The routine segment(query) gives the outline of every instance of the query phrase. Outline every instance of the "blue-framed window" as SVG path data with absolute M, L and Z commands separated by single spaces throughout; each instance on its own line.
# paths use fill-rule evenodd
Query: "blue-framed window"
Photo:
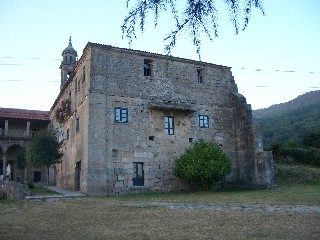
M 199 119 L 199 127 L 202 128 L 209 128 L 209 119 L 208 115 L 198 115 Z
M 170 116 L 165 116 L 165 125 L 166 133 L 169 135 L 174 135 L 174 118 Z
M 115 108 L 115 122 L 120 123 L 124 123 L 128 122 L 128 109 L 126 108 Z

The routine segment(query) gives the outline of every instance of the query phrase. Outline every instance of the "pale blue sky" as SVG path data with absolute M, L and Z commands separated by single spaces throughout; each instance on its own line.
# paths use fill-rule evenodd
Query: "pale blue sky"
M 73 47 L 77 50 L 80 58 L 83 49 L 88 41 L 120 47 L 128 48 L 128 39 L 123 39 L 120 27 L 128 11 L 125 7 L 127 0 L 94 0 L 90 1 L 74 0 L 0 0 L 0 107 L 46 110 L 50 109 L 59 92 L 61 52 L 68 44 L 69 35 L 72 36 Z M 219 38 L 214 39 L 214 43 L 204 40 L 202 48 L 202 61 L 232 67 L 232 71 L 240 93 L 244 95 L 253 109 L 265 108 L 271 105 L 288 101 L 306 92 L 320 90 L 320 0 L 264 0 L 265 17 L 259 12 L 255 10 L 247 29 L 236 36 L 231 25 L 224 16 L 224 10 L 220 8 L 219 23 Z M 154 30 L 152 15 L 145 32 L 138 34 L 138 39 L 134 41 L 131 47 L 133 49 L 163 54 L 164 45 L 162 40 L 172 24 L 164 14 L 160 19 L 158 28 Z M 172 53 L 173 56 L 199 60 L 187 33 L 178 37 L 177 46 Z

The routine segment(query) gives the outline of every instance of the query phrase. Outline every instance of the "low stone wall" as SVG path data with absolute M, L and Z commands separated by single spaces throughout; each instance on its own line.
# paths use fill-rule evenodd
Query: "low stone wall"
M 29 196 L 30 194 L 30 192 L 27 185 L 26 184 L 22 184 L 18 182 L 10 181 L 0 181 L 0 191 L 5 193 L 7 199 L 17 200 L 21 200 L 25 198 L 25 196 Z

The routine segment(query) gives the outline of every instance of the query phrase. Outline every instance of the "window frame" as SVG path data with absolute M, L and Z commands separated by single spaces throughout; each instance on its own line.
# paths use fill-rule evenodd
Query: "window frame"
M 124 108 L 118 107 L 114 109 L 114 119 L 116 123 L 128 123 L 128 108 Z M 119 114 L 118 112 L 119 110 Z M 124 119 L 126 120 L 123 120 Z
M 133 186 L 144 186 L 144 162 L 133 162 L 133 177 L 132 175 Z M 139 175 L 140 171 L 138 171 L 141 170 L 141 175 L 140 174 Z M 142 167 L 139 170 L 139 167 L 139 166 Z
M 209 128 L 209 116 L 207 115 L 199 114 L 198 117 L 199 127 L 202 128 Z
M 143 70 L 144 72 L 144 76 L 147 77 L 151 77 L 152 75 L 152 66 L 153 60 L 149 59 L 144 59 Z
M 174 117 L 172 116 L 165 116 L 165 129 L 167 134 L 170 135 L 174 135 Z
M 76 120 L 76 133 L 79 133 L 80 131 L 80 117 L 77 117 Z
M 197 68 L 197 83 L 201 84 L 204 83 L 204 69 L 200 68 Z

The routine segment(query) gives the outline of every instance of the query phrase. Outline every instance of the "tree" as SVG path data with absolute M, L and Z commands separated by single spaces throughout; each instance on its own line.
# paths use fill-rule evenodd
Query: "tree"
M 211 41 L 213 41 L 213 37 L 218 37 L 218 13 L 216 9 L 216 4 L 214 0 L 187 0 L 184 8 L 182 12 L 178 13 L 176 0 L 135 0 L 136 5 L 132 8 L 124 19 L 122 27 L 122 34 L 126 36 L 131 44 L 133 38 L 136 38 L 136 26 L 139 21 L 140 29 L 143 33 L 147 16 L 151 11 L 154 15 L 154 25 L 156 28 L 161 13 L 164 12 L 171 11 L 175 26 L 167 35 L 164 39 L 165 45 L 165 53 L 170 54 L 172 49 L 176 46 L 176 41 L 179 34 L 184 31 L 189 31 L 190 34 L 197 53 L 200 59 L 201 39 L 201 35 L 204 34 Z M 257 8 L 265 15 L 262 0 L 223 0 L 223 2 L 226 6 L 229 13 L 230 20 L 235 29 L 235 33 L 238 34 L 240 29 L 245 30 L 248 25 L 252 9 Z M 129 8 L 129 2 L 133 0 L 127 0 L 127 8 Z
M 200 189 L 207 190 L 214 187 L 214 185 L 225 178 L 231 171 L 232 164 L 230 159 L 216 143 L 211 142 L 207 142 L 202 139 L 193 145 L 186 150 L 179 158 L 175 160 L 173 171 L 174 176 L 180 179 L 189 181 L 196 184 Z
M 16 157 L 17 163 L 17 169 L 19 169 L 20 173 L 21 176 L 21 171 L 27 167 L 27 163 L 25 154 L 25 150 L 24 148 L 20 148 L 17 153 Z
M 26 150 L 26 158 L 28 163 L 35 167 L 47 167 L 47 173 L 48 178 L 47 185 L 49 185 L 49 169 L 53 164 L 58 163 L 60 162 L 60 158 L 64 155 L 63 154 L 59 152 L 59 144 L 54 134 L 50 131 L 41 134 L 32 139 Z
M 320 150 L 320 130 L 316 131 L 309 131 L 305 133 L 303 140 L 303 145 L 304 147 L 319 148 Z

